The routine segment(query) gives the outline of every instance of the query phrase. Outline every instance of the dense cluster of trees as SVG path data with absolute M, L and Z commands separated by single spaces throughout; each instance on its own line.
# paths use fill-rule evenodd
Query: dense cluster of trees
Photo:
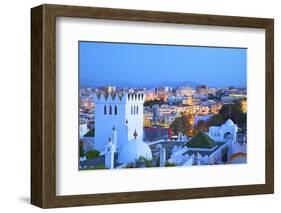
M 246 118 L 246 113 L 245 113 L 241 110 L 241 106 L 240 102 L 235 102 L 237 103 L 223 105 L 218 114 L 211 117 L 209 120 L 205 121 L 199 121 L 197 124 L 196 129 L 198 129 L 205 130 L 207 126 L 208 129 L 211 126 L 217 126 L 221 125 L 227 120 L 230 118 L 231 120 L 239 126 L 242 131 L 245 131 L 246 129 L 246 122 L 247 122 Z
M 105 169 L 109 169 L 104 166 L 106 165 L 100 164 L 93 166 L 87 166 L 79 169 L 82 170 L 94 170 Z
M 158 157 L 155 158 L 157 159 L 149 160 L 142 156 L 141 156 L 136 160 L 135 161 L 135 162 L 130 163 L 126 165 L 126 168 L 142 168 L 155 167 L 159 167 L 160 165 L 160 158 Z M 176 164 L 172 162 L 166 161 L 165 163 L 165 167 L 169 167 L 176 166 Z
M 189 114 L 181 114 L 181 116 L 180 117 L 176 117 L 174 121 L 172 123 L 170 127 L 171 127 L 174 134 L 179 134 L 180 132 L 186 135 L 191 135 L 193 130 L 193 122 L 190 121 L 193 120 L 193 115 Z
M 91 150 L 87 152 L 85 153 L 87 154 L 85 154 L 87 158 L 88 159 L 92 159 L 100 156 L 100 152 L 97 150 Z
M 85 155 L 85 151 L 83 146 L 83 142 L 81 141 L 79 141 L 79 155 L 80 157 L 84 157 Z
M 83 145 L 83 142 L 81 141 L 79 141 L 79 156 L 82 157 L 86 156 L 87 159 L 90 159 L 95 158 L 99 156 L 100 156 L 100 152 L 97 150 L 92 150 L 85 152 Z
M 242 130 L 245 130 L 246 126 L 247 118 L 246 113 L 245 113 L 242 111 L 240 102 L 235 102 L 237 103 L 223 105 L 218 114 L 213 116 L 207 121 L 208 125 L 208 126 L 221 125 L 227 120 L 230 118 L 233 122 L 237 124 Z
M 145 107 L 152 107 L 154 105 L 159 105 L 160 106 L 164 104 L 168 104 L 167 103 L 164 99 L 165 98 L 160 98 L 162 99 L 156 99 L 145 101 L 144 104 Z
M 126 168 L 138 168 L 153 167 L 154 165 L 153 166 L 153 161 L 151 160 L 149 160 L 142 156 L 141 156 L 136 160 L 135 161 L 135 162 L 130 163 L 126 165 Z

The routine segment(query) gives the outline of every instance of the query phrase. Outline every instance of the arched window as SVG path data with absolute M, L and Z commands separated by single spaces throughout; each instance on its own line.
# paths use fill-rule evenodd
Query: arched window
M 112 106 L 110 104 L 109 111 L 110 116 L 112 113 Z
M 141 94 L 141 98 L 143 101 L 144 95 L 144 94 Z
M 128 100 L 130 100 L 130 94 L 128 94 Z
M 138 100 L 140 100 L 140 94 L 138 94 Z
M 133 113 L 133 106 L 131 106 L 131 116 Z
M 104 114 L 107 114 L 107 108 L 105 104 L 104 107 Z
M 136 108 L 136 114 L 138 114 L 138 105 Z
M 115 104 L 114 110 L 114 114 L 117 115 L 117 106 Z
M 136 114 L 136 106 L 134 104 L 134 114 Z

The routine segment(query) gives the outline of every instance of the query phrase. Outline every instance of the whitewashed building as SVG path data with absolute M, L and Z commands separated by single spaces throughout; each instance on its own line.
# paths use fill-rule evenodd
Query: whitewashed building
M 84 136 L 89 130 L 87 126 L 87 123 L 82 123 L 84 124 L 79 124 L 79 137 L 81 138 L 85 137 Z
M 139 138 L 137 137 L 138 135 L 136 131 L 134 133 L 134 139 L 131 140 L 126 143 L 124 147 L 120 150 L 118 154 L 118 158 L 117 162 L 121 164 L 126 164 L 124 165 L 134 162 L 137 160 L 141 157 L 143 157 L 148 160 L 152 160 L 152 153 L 150 147 L 144 142 Z
M 116 144 L 117 151 L 121 150 L 124 145 L 129 141 L 134 139 L 134 131 L 138 132 L 138 138 L 143 139 L 143 104 L 145 100 L 145 96 L 144 93 L 138 92 L 136 93 L 111 93 L 107 94 L 103 93 L 95 94 L 94 97 L 94 102 L 96 106 L 95 111 L 95 149 L 99 150 L 100 152 L 104 152 L 104 147 L 108 140 L 108 138 L 112 136 L 112 130 L 115 129 L 118 134 L 118 144 Z
M 171 157 L 169 161 L 174 163 L 179 166 L 194 165 L 208 165 L 226 163 L 246 163 L 247 159 L 247 148 L 246 139 L 241 143 L 237 142 L 237 134 L 238 128 L 236 124 L 234 124 L 232 120 L 228 119 L 225 123 L 220 126 L 211 126 L 208 133 L 200 132 L 192 138 L 182 147 L 174 147 Z
M 210 137 L 216 141 L 224 141 L 228 139 L 232 139 L 235 141 L 236 141 L 236 137 L 238 129 L 238 127 L 236 123 L 235 125 L 231 119 L 229 119 L 221 126 L 211 126 L 209 129 L 209 133 L 208 133 Z

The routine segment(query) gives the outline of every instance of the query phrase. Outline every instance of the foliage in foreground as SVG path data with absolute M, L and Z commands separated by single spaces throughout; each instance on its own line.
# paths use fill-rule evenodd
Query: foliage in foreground
M 79 170 L 93 170 L 104 169 L 108 169 L 102 164 L 97 164 L 99 165 L 84 167 L 86 168 L 82 168 Z
M 92 150 L 87 152 L 86 151 L 85 155 L 87 158 L 88 159 L 92 159 L 100 156 L 100 152 L 97 150 Z
M 153 166 L 152 160 L 149 160 L 142 156 L 141 156 L 136 160 L 135 161 L 135 162 L 127 164 L 126 167 L 127 168 L 141 168 L 150 167 L 154 167 L 154 164 Z
M 166 161 L 165 163 L 165 167 L 171 167 L 176 166 L 176 164 L 172 162 Z

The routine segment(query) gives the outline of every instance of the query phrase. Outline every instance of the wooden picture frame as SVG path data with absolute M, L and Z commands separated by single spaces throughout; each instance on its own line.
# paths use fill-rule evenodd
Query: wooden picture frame
M 172 200 L 198 198 L 204 198 L 226 196 L 248 195 L 274 193 L 274 19 L 208 15 L 162 12 L 134 10 L 101 8 L 45 4 L 31 9 L 31 203 L 42 208 L 92 205 L 139 202 Z M 266 39 L 266 119 L 266 151 L 266 170 L 265 184 L 200 188 L 126 192 L 118 193 L 93 194 L 81 195 L 56 196 L 56 66 L 56 17 L 90 18 L 101 19 L 136 21 L 185 24 L 256 28 L 265 29 Z

